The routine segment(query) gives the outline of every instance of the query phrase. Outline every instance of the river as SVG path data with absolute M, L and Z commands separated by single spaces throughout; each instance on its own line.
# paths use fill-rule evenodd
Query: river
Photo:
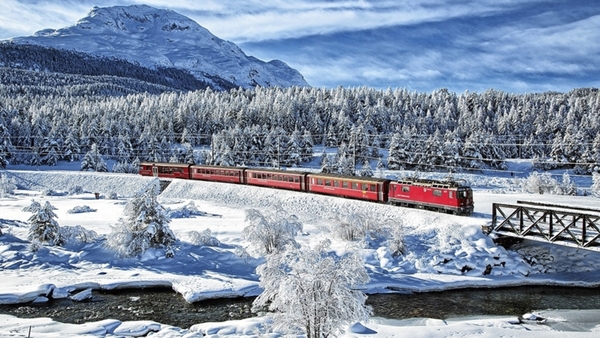
M 194 324 L 205 322 L 218 322 L 246 318 L 254 316 L 251 310 L 253 298 L 244 298 L 209 300 L 190 304 L 170 289 L 135 289 L 116 292 L 94 291 L 92 300 L 83 302 L 75 302 L 68 299 L 55 300 L 40 304 L 0 305 L 0 313 L 13 315 L 24 318 L 49 317 L 57 321 L 67 323 L 81 323 L 97 321 L 111 318 L 123 321 L 150 320 L 187 329 Z M 471 289 L 413 294 L 384 294 L 370 295 L 366 303 L 373 307 L 373 315 L 393 319 L 415 318 L 419 317 L 445 319 L 466 316 L 496 315 L 519 316 L 534 310 L 561 309 L 600 309 L 600 288 L 520 287 L 485 289 Z

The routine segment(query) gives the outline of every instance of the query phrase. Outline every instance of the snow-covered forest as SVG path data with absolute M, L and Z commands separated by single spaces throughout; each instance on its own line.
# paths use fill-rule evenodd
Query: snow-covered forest
M 298 166 L 310 159 L 314 144 L 338 148 L 338 155 L 332 160 L 337 163 L 350 160 L 359 165 L 367 160 L 376 161 L 387 151 L 387 168 L 447 171 L 487 168 L 504 170 L 506 158 L 534 159 L 540 169 L 573 168 L 579 175 L 600 171 L 600 95 L 597 89 L 579 89 L 565 93 L 513 94 L 491 90 L 481 93 L 456 94 L 443 89 L 428 93 L 411 92 L 404 89 L 377 90 L 370 88 L 264 88 L 215 91 L 168 92 L 155 95 L 144 93 L 121 95 L 92 94 L 95 83 L 70 85 L 68 78 L 46 78 L 46 85 L 0 84 L 0 164 L 56 164 L 58 160 L 78 161 L 96 144 L 102 157 L 124 164 L 139 160 L 192 162 L 225 165 L 273 166 Z M 192 154 L 192 148 L 205 148 Z

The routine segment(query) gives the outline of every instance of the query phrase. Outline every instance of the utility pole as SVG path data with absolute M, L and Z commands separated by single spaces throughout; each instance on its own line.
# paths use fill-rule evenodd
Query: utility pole
M 352 134 L 353 152 L 353 176 L 356 176 L 356 133 L 354 133 Z

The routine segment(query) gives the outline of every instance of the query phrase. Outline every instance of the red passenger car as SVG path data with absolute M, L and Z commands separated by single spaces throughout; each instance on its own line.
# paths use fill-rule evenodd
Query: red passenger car
M 385 179 L 362 177 L 344 176 L 329 174 L 308 174 L 308 191 L 316 193 L 338 196 L 385 203 L 387 200 L 387 194 L 388 186 L 390 181 Z
M 190 171 L 190 164 L 172 163 L 146 162 L 141 162 L 140 165 L 139 174 L 145 176 L 151 176 L 163 178 L 172 178 L 189 179 Z
M 307 173 L 303 172 L 299 172 L 259 169 L 246 169 L 245 174 L 246 184 L 260 186 L 300 191 L 306 191 L 306 177 Z
M 191 179 L 198 180 L 213 181 L 231 183 L 245 183 L 244 178 L 244 168 L 234 167 L 208 166 L 210 165 L 193 165 L 190 167 Z
M 444 181 L 417 179 L 407 178 L 399 181 L 390 183 L 388 196 L 390 203 L 410 207 L 416 207 L 431 210 L 449 212 L 460 215 L 470 215 L 473 211 L 473 193 L 470 187 L 455 181 Z

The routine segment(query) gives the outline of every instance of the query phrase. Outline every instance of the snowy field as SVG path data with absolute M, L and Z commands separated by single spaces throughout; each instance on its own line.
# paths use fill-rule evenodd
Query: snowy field
M 498 247 L 480 228 L 491 223 L 491 203 L 496 202 L 514 203 L 520 200 L 598 207 L 598 198 L 523 194 L 514 186 L 515 178 L 510 176 L 469 175 L 468 179 L 475 191 L 475 213 L 471 218 L 323 196 L 255 187 L 205 182 L 174 180 L 158 198 L 164 207 L 175 211 L 193 202 L 203 215 L 190 218 L 173 217 L 169 226 L 178 238 L 174 258 L 165 258 L 163 250 L 149 250 L 141 258 L 123 259 L 115 257 L 115 252 L 105 246 L 103 238 L 119 220 L 127 200 L 148 185 L 156 184 L 155 179 L 134 175 L 87 173 L 68 171 L 32 171 L 11 170 L 0 173 L 14 179 L 19 188 L 14 194 L 0 199 L 0 226 L 3 234 L 0 238 L 0 304 L 48 301 L 49 297 L 83 299 L 93 289 L 111 289 L 157 286 L 170 286 L 189 302 L 210 298 L 252 296 L 260 293 L 255 267 L 263 262 L 242 238 L 247 208 L 269 212 L 279 208 L 298 217 L 304 226 L 297 242 L 313 245 L 326 236 L 333 241 L 332 249 L 341 254 L 348 250 L 360 250 L 370 277 L 365 293 L 384 293 L 393 290 L 422 292 L 474 287 L 535 285 L 600 286 L 600 253 L 550 245 L 522 246 L 518 252 Z M 374 317 L 367 322 L 355 324 L 346 330 L 345 337 L 422 337 L 469 336 L 488 337 L 508 336 L 521 337 L 593 337 L 600 331 L 599 311 L 566 311 L 541 309 L 534 314 L 523 314 L 529 321 L 521 321 L 516 317 L 484 317 L 480 318 L 388 320 Z M 260 336 L 263 319 L 257 318 L 219 323 L 200 323 L 187 329 L 177 328 L 153 322 L 122 322 L 112 319 L 78 325 L 59 323 L 47 318 L 23 319 L 0 314 L 0 336 L 27 337 L 31 328 L 31 337 L 110 336 L 138 336 L 153 332 L 151 337 Z M 30 251 L 27 239 L 29 213 L 22 211 L 33 199 L 41 203 L 48 201 L 55 207 L 59 226 L 81 226 L 100 235 L 99 239 L 88 243 L 70 243 L 61 247 L 46 246 L 35 252 Z M 393 257 L 385 241 L 371 240 L 352 244 L 332 236 L 330 225 L 341 219 L 341 215 L 350 215 L 375 222 L 386 222 L 402 230 L 405 248 L 404 255 Z M 194 234 L 207 229 L 221 242 L 218 246 L 205 246 L 195 243 Z M 550 259 L 531 266 L 524 257 L 541 254 Z M 70 213 L 74 208 L 86 206 L 93 210 L 83 213 Z M 65 194 L 76 187 L 82 187 L 83 193 Z M 584 178 L 578 185 L 587 188 L 592 182 Z M 545 324 L 536 323 L 535 315 L 546 318 Z M 247 249 L 251 256 L 239 255 L 240 248 Z

